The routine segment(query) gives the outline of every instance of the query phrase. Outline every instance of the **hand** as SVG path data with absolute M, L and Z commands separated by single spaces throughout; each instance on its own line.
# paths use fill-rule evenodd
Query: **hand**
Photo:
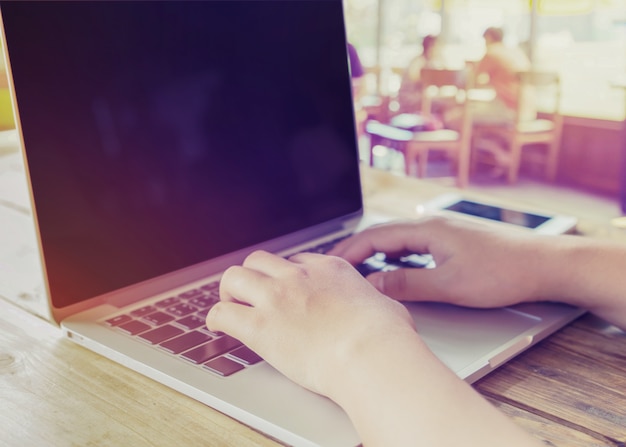
M 220 288 L 221 301 L 215 305 L 207 315 L 207 326 L 211 329 L 225 332 L 241 341 L 290 378 L 304 387 L 328 397 L 343 407 L 353 422 L 364 445 L 413 445 L 418 438 L 426 445 L 449 445 L 466 444 L 486 446 L 500 445 L 505 438 L 510 446 L 537 446 L 531 439 L 438 360 L 428 349 L 415 330 L 412 319 L 403 305 L 382 295 L 345 261 L 337 257 L 305 253 L 296 255 L 287 260 L 259 250 L 251 254 L 241 266 L 231 267 L 223 275 Z M 485 430 L 486 423 L 491 429 Z
M 417 301 L 441 301 L 473 307 L 497 307 L 540 298 L 542 287 L 541 282 L 542 272 L 535 267 L 542 256 L 543 241 L 550 236 L 540 236 L 529 233 L 500 231 L 487 226 L 441 217 L 429 217 L 421 220 L 386 224 L 373 227 L 339 243 L 329 254 L 342 257 L 352 264 L 357 264 L 378 251 L 394 257 L 411 253 L 432 254 L 436 264 L 435 269 L 402 269 L 390 272 L 376 272 L 366 278 L 381 292 L 398 300 Z
M 222 277 L 220 289 L 221 301 L 213 307 L 207 316 L 207 326 L 212 330 L 222 331 L 240 340 L 291 379 L 307 388 L 332 398 L 332 389 L 337 380 L 337 370 L 344 370 L 351 357 L 365 353 L 369 340 L 382 334 L 401 337 L 402 331 L 415 335 L 413 321 L 404 306 L 382 295 L 358 274 L 354 268 L 340 258 L 307 253 L 297 254 L 288 260 L 262 251 L 257 251 L 248 256 L 243 265 L 229 268 Z

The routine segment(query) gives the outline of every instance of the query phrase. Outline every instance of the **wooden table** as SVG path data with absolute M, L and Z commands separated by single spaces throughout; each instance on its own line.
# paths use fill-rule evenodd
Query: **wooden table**
M 278 446 L 276 442 L 218 412 L 65 339 L 57 328 L 33 313 L 42 313 L 36 285 L 20 294 L 4 287 L 6 299 L 0 299 L 0 446 L 84 446 L 168 446 L 175 445 L 238 446 Z M 625 446 L 626 440 L 626 335 L 592 316 L 585 316 L 518 357 L 477 383 L 476 388 L 499 408 L 549 445 L 566 446 Z M 447 189 L 414 179 L 407 179 L 364 168 L 364 189 L 367 210 L 411 217 L 420 203 Z M 33 240 L 23 240 L 20 253 L 28 247 L 34 248 Z M 0 216 L 3 227 L 11 213 L 5 210 Z M 26 213 L 19 209 L 10 209 L 15 216 Z M 9 202 L 0 200 L 0 211 Z M 36 271 L 32 281 L 38 281 Z

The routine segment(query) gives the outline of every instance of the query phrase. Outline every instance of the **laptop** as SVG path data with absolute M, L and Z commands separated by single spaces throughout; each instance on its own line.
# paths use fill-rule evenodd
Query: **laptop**
M 295 384 L 227 335 L 211 333 L 201 322 L 217 296 L 220 273 L 257 248 L 285 255 L 304 250 L 324 251 L 324 247 L 368 224 L 363 212 L 342 0 L 174 1 L 103 2 L 91 1 L 0 2 L 7 63 L 21 141 L 23 147 L 51 315 L 71 340 L 202 402 L 282 442 L 294 446 L 352 447 L 361 443 L 347 415 L 332 402 Z M 580 310 L 557 304 L 536 304 L 507 309 L 475 310 L 426 303 L 408 305 L 423 338 L 444 363 L 471 383 L 581 314 Z

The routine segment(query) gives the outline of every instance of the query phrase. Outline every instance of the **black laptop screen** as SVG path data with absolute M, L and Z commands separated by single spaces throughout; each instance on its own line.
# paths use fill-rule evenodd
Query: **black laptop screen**
M 51 294 L 56 305 L 60 307 L 159 276 L 257 243 L 361 210 L 357 155 L 341 0 L 287 1 L 232 1 L 40 2 L 1 2 L 7 45 Z

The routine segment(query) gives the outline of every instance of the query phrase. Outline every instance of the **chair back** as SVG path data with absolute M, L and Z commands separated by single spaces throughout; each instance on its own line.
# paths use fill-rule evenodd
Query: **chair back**
M 495 139 L 500 144 L 504 143 L 508 154 L 507 181 L 514 184 L 517 180 L 522 160 L 522 148 L 533 147 L 533 150 L 526 151 L 525 161 L 534 161 L 536 165 L 544 165 L 546 177 L 552 182 L 556 178 L 563 122 L 560 112 L 561 89 L 559 75 L 553 72 L 529 71 L 516 73 L 519 83 L 517 115 L 516 120 L 508 125 L 481 126 L 474 130 L 474 137 L 477 142 L 489 139 Z M 538 145 L 546 149 L 538 151 Z
M 466 92 L 469 77 L 467 70 L 457 70 L 426 68 L 422 68 L 420 75 L 420 79 L 422 86 L 422 102 L 421 113 L 429 116 L 432 112 L 433 99 L 436 97 L 440 98 L 450 98 L 452 102 L 457 104 L 465 101 L 465 90 Z
M 422 68 L 420 75 L 420 80 L 425 87 L 432 86 L 438 87 L 451 86 L 455 86 L 459 88 L 465 89 L 467 86 L 469 78 L 469 74 L 467 70 L 463 69 L 459 70 L 428 68 Z
M 471 82 L 470 72 L 466 69 L 454 70 L 450 69 L 422 68 L 420 75 L 420 80 L 422 84 L 422 115 L 427 116 L 432 115 L 435 100 L 442 118 L 446 123 L 446 128 L 439 131 L 435 131 L 432 136 L 425 135 L 419 143 L 412 142 L 409 157 L 420 157 L 418 167 L 422 172 L 419 176 L 424 177 L 428 150 L 432 148 L 444 149 L 453 155 L 457 171 L 457 186 L 464 187 L 468 184 L 469 170 L 469 161 L 472 125 L 468 104 L 468 92 Z M 451 115 L 454 119 L 448 121 Z
M 458 131 L 460 132 L 461 138 L 469 141 L 472 126 L 471 117 L 467 105 L 467 92 L 471 87 L 471 83 L 472 79 L 470 71 L 466 69 L 457 69 L 459 70 L 447 69 L 425 68 L 421 72 L 421 79 L 423 91 L 422 106 L 422 114 L 428 117 L 432 112 L 432 103 L 435 98 L 445 98 L 449 99 L 448 107 L 453 107 L 458 109 L 460 118 Z
M 559 74 L 555 72 L 533 71 L 517 72 L 520 88 L 517 115 L 517 123 L 537 119 L 538 116 L 545 116 L 549 119 L 554 120 L 558 118 L 560 114 L 561 87 Z

